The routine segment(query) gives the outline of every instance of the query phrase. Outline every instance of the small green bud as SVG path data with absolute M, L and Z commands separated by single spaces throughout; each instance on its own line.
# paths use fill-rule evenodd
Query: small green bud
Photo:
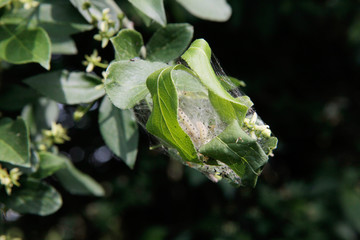
M 102 36 L 100 34 L 96 34 L 95 36 L 94 34 L 94 39 L 98 41 L 101 41 L 102 40 Z
M 117 17 L 120 21 L 124 19 L 125 16 L 123 12 L 122 12 L 118 14 Z
M 73 116 L 74 121 L 78 121 L 81 120 L 84 115 L 85 115 L 86 111 L 84 111 L 85 109 L 81 106 L 79 106 L 74 113 Z
M 102 41 L 102 45 L 101 43 L 102 48 L 105 48 L 107 45 L 109 41 L 109 38 L 103 38 Z

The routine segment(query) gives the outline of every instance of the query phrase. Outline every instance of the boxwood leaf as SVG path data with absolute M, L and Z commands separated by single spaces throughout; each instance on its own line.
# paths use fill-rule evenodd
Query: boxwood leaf
M 166 17 L 164 7 L 163 0 L 129 0 L 130 4 L 131 3 L 138 9 L 146 15 L 161 25 L 164 26 L 166 25 Z
M 150 75 L 146 83 L 152 97 L 153 103 L 153 109 L 146 125 L 146 128 L 149 132 L 163 140 L 172 147 L 176 148 L 182 158 L 186 161 L 199 162 L 195 148 L 190 138 L 182 129 L 178 122 L 177 115 L 178 117 L 178 96 L 172 76 L 173 70 L 177 68 L 172 66 L 157 71 Z
M 56 172 L 61 169 L 66 167 L 66 162 L 65 158 L 61 157 L 49 152 L 40 152 L 39 155 L 40 159 L 39 168 L 37 172 L 32 177 L 41 178 L 39 179 L 44 178 L 54 174 Z
M 236 119 L 241 123 L 242 123 L 249 108 L 252 104 L 248 97 L 242 99 L 233 97 L 227 92 L 219 81 L 210 63 L 211 55 L 211 50 L 208 44 L 204 39 L 198 39 L 193 42 L 189 48 L 181 57 L 198 76 L 203 85 L 209 90 L 209 97 L 212 104 L 215 109 L 225 122 L 229 123 Z
M 241 179 L 242 185 L 248 185 L 255 186 L 257 179 L 261 172 L 263 165 L 267 163 L 268 157 L 259 145 L 256 140 L 250 137 L 247 133 L 243 131 L 238 122 L 234 120 L 223 132 L 206 144 L 201 147 L 199 151 L 206 156 L 216 159 L 224 163 L 232 169 Z
M 146 27 L 150 27 L 153 22 L 153 20 L 149 17 L 143 13 L 143 12 L 136 8 L 133 9 L 136 11 L 134 11 L 136 15 L 140 18 L 145 25 Z
M 65 168 L 58 170 L 55 174 L 62 186 L 68 191 L 73 194 L 86 195 L 103 196 L 105 192 L 101 185 L 92 178 L 86 174 L 78 170 L 72 163 L 68 158 L 62 157 L 65 162 Z
M 5 193 L 0 194 L 0 201 L 4 203 L 7 207 L 12 209 L 20 213 L 25 214 L 29 213 L 44 216 L 51 214 L 55 212 L 61 207 L 62 203 L 62 199 L 60 194 L 51 186 L 46 183 L 33 179 L 29 179 L 25 181 L 27 182 L 22 182 L 19 188 L 14 188 L 12 194 L 9 196 L 3 194 Z
M 105 81 L 105 90 L 113 104 L 117 107 L 123 109 L 127 109 L 131 108 L 145 97 L 149 92 L 146 86 L 146 80 L 149 75 L 155 71 L 168 65 L 158 62 L 151 62 L 138 59 L 134 61 L 122 61 L 114 62 L 108 67 L 107 72 L 107 77 Z
M 134 114 L 131 110 L 122 110 L 115 107 L 106 96 L 103 100 L 99 110 L 99 123 L 100 131 L 105 142 L 108 147 L 119 157 L 132 169 L 135 164 L 137 154 L 138 138 L 138 130 Z
M 0 58 L 1 58 L 11 63 L 20 64 L 32 62 L 36 62 L 45 68 L 49 70 L 50 68 L 51 49 L 51 45 L 49 37 L 44 29 L 40 27 L 33 29 L 28 29 L 21 27 L 17 25 L 5 24 L 0 23 Z
M 20 25 L 26 23 L 27 26 L 36 26 L 44 28 L 51 40 L 51 53 L 70 54 L 75 54 L 77 51 L 75 44 L 70 35 L 76 33 L 92 29 L 93 25 L 89 24 L 73 6 L 69 1 L 57 0 L 42 0 L 40 5 L 35 8 L 26 9 L 24 8 L 18 8 L 7 11 L 1 16 L 1 22 Z M 36 10 L 36 14 L 34 14 L 34 10 Z
M 58 102 L 66 104 L 72 104 L 87 103 L 95 100 L 99 98 L 104 95 L 104 90 L 96 87 L 101 84 L 101 79 L 96 76 L 91 74 L 87 74 L 83 72 L 69 72 L 64 70 L 62 71 L 56 71 L 37 75 L 24 80 L 24 82 L 42 94 Z
M 179 3 L 188 11 L 193 15 L 199 18 L 206 20 L 221 22 L 227 21 L 230 17 L 232 12 L 230 5 L 225 1 L 227 0 L 177 0 L 178 4 Z
M 142 37 L 140 33 L 134 30 L 128 29 L 123 29 L 118 33 L 116 37 L 111 38 L 111 41 L 115 50 L 115 60 L 119 61 L 120 60 L 128 60 L 139 56 L 139 54 L 140 50 L 143 45 L 143 41 Z
M 38 170 L 40 161 L 40 158 L 37 152 L 33 149 L 30 150 L 31 154 L 30 159 L 31 166 L 29 167 L 15 166 L 18 168 L 19 168 L 22 173 L 25 174 L 29 175 L 36 172 Z M 9 166 L 8 169 L 10 168 Z M 11 167 L 13 167 L 12 165 Z
M 179 57 L 185 50 L 188 46 L 193 36 L 193 27 L 189 24 L 168 24 L 166 27 L 158 29 L 151 38 L 146 46 L 147 50 L 147 59 L 151 61 L 158 61 L 169 62 L 169 61 Z
M 19 118 L 14 121 L 8 118 L 4 118 L 0 120 L 0 162 L 9 163 L 16 166 L 31 167 L 30 156 L 30 144 L 29 133 L 27 128 L 23 119 Z

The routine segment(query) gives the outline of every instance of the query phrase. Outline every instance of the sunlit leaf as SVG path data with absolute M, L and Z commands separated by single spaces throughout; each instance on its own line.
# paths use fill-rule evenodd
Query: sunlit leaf
M 203 85 L 209 90 L 209 97 L 215 109 L 225 122 L 232 122 L 233 119 L 237 119 L 241 123 L 242 123 L 249 108 L 252 104 L 248 97 L 244 98 L 243 100 L 238 98 L 236 99 L 229 94 L 224 88 L 219 81 L 210 63 L 211 55 L 211 50 L 207 42 L 202 39 L 198 39 L 193 42 L 189 48 L 181 57 L 198 76 Z
M 151 94 L 153 101 L 153 107 L 152 112 L 146 125 L 146 128 L 149 132 L 163 140 L 172 147 L 178 150 L 181 157 L 186 161 L 191 161 L 198 162 L 197 154 L 194 145 L 189 137 L 182 129 L 179 124 L 177 119 L 178 111 L 178 102 L 177 93 L 174 82 L 172 78 L 172 72 L 175 67 L 167 67 L 159 70 L 150 75 L 147 81 L 147 86 Z
M 51 43 L 49 37 L 44 29 L 39 27 L 34 29 L 28 29 L 17 26 L 18 25 L 2 24 L 0 22 L 0 58 L 1 58 L 11 63 L 20 64 L 34 62 L 38 63 L 46 69 L 50 69 L 51 47 Z
M 44 182 L 39 181 L 34 179 L 29 179 L 25 182 L 23 182 L 19 188 L 14 188 L 13 193 L 9 196 L 5 196 L 4 193 L 0 195 L 0 202 L 4 202 L 7 207 L 12 209 L 17 212 L 24 214 L 29 213 L 44 216 L 51 214 L 55 212 L 61 207 L 62 203 L 62 199 L 60 194 L 51 186 Z
M 143 45 L 143 41 L 142 37 L 140 33 L 134 30 L 128 29 L 122 29 L 117 35 L 117 36 L 112 38 L 111 41 L 114 47 L 115 51 L 115 58 L 117 61 L 122 60 L 128 60 L 139 56 L 140 50 Z
M 168 65 L 158 62 L 151 62 L 138 59 L 133 61 L 122 61 L 114 62 L 108 67 L 107 72 L 107 77 L 105 83 L 105 90 L 113 104 L 117 107 L 123 109 L 127 109 L 131 108 L 143 99 L 149 92 L 146 86 L 146 80 L 149 75 L 155 71 Z
M 34 76 L 24 80 L 24 82 L 42 94 L 58 102 L 66 104 L 72 104 L 87 103 L 97 99 L 104 95 L 104 90 L 98 86 L 102 84 L 101 79 L 96 76 L 91 74 L 87 74 L 83 72 L 69 72 L 65 70 L 61 71 L 56 71 L 42 74 Z
M 179 3 L 188 11 L 193 15 L 199 18 L 206 20 L 221 22 L 227 21 L 230 17 L 232 12 L 230 5 L 225 1 L 227 0 L 177 0 L 178 4 Z
M 232 169 L 241 179 L 241 183 L 245 185 L 255 186 L 258 175 L 261 173 L 262 167 L 267 161 L 268 157 L 257 143 L 255 139 L 252 138 L 242 130 L 237 121 L 233 121 L 222 133 L 200 148 L 200 152 L 205 155 L 224 163 Z
M 138 9 L 146 15 L 161 25 L 164 26 L 166 25 L 166 17 L 164 7 L 163 0 L 129 0 L 130 4 L 131 3 Z
M 66 166 L 55 173 L 56 176 L 63 187 L 68 191 L 73 194 L 86 195 L 103 196 L 105 192 L 101 185 L 92 178 L 86 174 L 78 170 L 72 163 L 68 158 L 62 157 L 64 160 Z
M 29 133 L 27 128 L 23 119 L 19 118 L 14 121 L 8 118 L 4 118 L 0 120 L 0 162 L 10 163 L 16 166 L 31 167 L 30 156 L 30 144 Z
M 142 21 L 145 25 L 146 27 L 150 27 L 153 22 L 153 20 L 149 17 L 143 13 L 143 12 L 136 8 L 134 8 L 134 10 L 136 14 Z

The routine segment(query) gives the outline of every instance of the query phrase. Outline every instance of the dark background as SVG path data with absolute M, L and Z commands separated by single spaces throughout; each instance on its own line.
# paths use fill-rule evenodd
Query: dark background
M 234 10 L 229 22 L 217 23 L 200 20 L 190 15 L 174 1 L 167 0 L 166 7 L 169 22 L 188 22 L 195 27 L 195 38 L 203 38 L 207 40 L 226 73 L 244 81 L 247 85 L 243 90 L 252 100 L 258 113 L 279 140 L 278 148 L 267 165 L 255 188 L 233 188 L 226 183 L 214 184 L 199 173 L 169 160 L 165 154 L 148 150 L 150 137 L 142 130 L 137 164 L 132 172 L 120 159 L 97 158 L 94 154 L 104 144 L 97 127 L 97 110 L 91 111 L 82 122 L 76 124 L 70 121 L 70 115 L 74 108 L 68 107 L 63 110 L 61 120 L 70 130 L 71 142 L 60 147 L 62 151 L 69 153 L 77 167 L 91 175 L 105 186 L 108 194 L 103 198 L 82 197 L 69 195 L 59 187 L 54 179 L 50 179 L 63 195 L 64 205 L 57 213 L 46 217 L 28 215 L 6 223 L 7 229 L 23 233 L 24 239 L 140 239 L 144 240 L 171 239 L 182 240 L 205 239 L 224 240 L 229 239 L 358 239 L 360 235 L 360 202 L 359 155 L 360 149 L 359 130 L 359 89 L 356 84 L 359 80 L 360 51 L 360 2 L 353 0 L 334 0 L 322 1 L 308 0 L 254 1 L 236 0 L 228 1 Z M 81 56 L 100 46 L 86 40 L 93 37 L 94 31 L 74 36 Z M 58 58 L 55 63 L 70 69 L 85 69 L 74 55 Z M 145 42 L 152 34 L 133 18 L 138 24 L 134 27 L 144 34 Z M 110 45 L 99 54 L 111 61 L 113 57 Z M 120 6 L 126 10 L 130 5 L 120 2 Z

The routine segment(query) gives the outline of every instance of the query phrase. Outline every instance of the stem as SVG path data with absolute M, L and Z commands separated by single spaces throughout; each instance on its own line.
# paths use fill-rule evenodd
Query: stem
M 163 145 L 162 144 L 158 144 L 154 146 L 150 146 L 149 149 L 152 150 L 157 149 L 163 147 Z
M 92 101 L 94 102 L 89 103 L 86 107 L 80 106 L 78 107 L 74 113 L 74 116 L 73 117 L 75 121 L 80 121 L 83 117 L 91 108 L 95 104 L 96 100 Z
M 93 62 L 94 65 L 98 67 L 106 69 L 107 68 L 109 64 L 105 63 L 97 62 Z

